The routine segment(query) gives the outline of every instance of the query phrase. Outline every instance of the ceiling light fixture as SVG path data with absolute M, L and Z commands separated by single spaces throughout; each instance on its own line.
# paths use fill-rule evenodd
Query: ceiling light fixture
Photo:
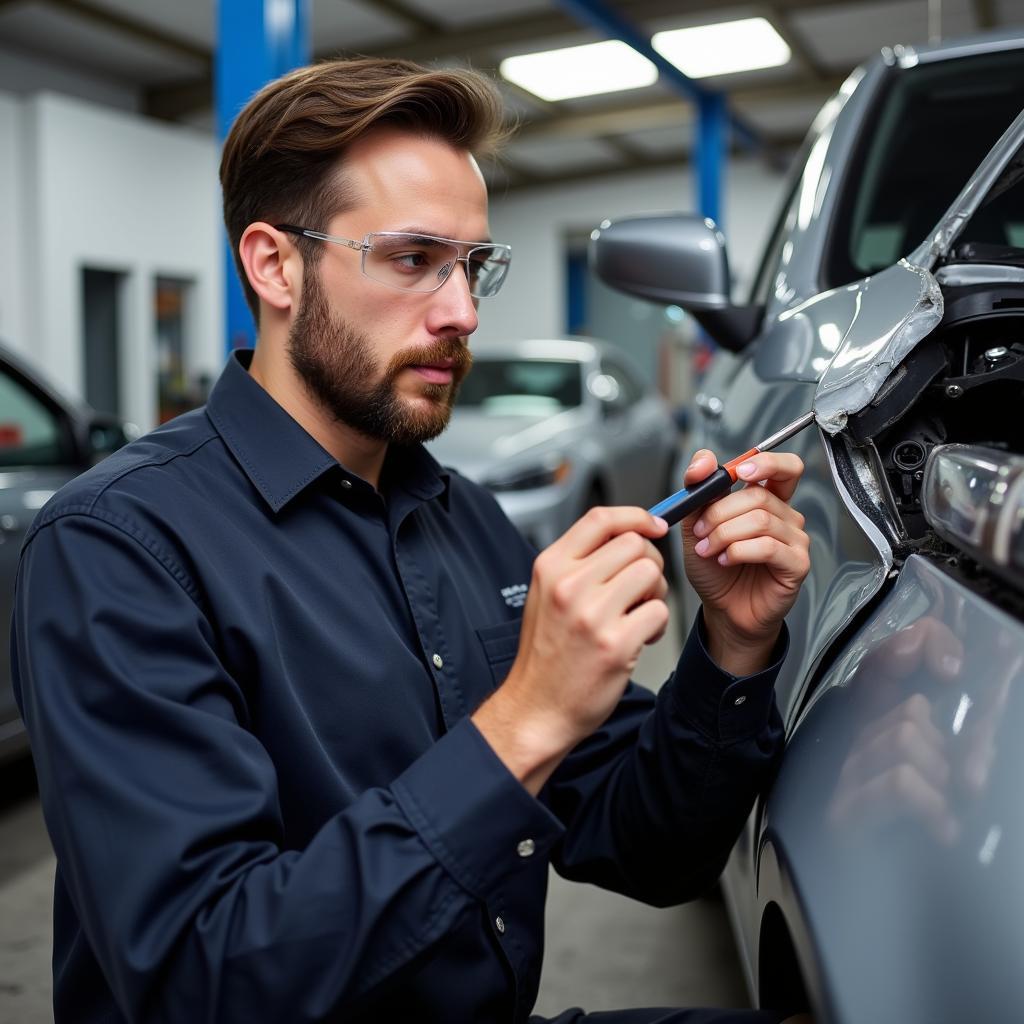
M 764 17 L 746 19 L 660 32 L 653 36 L 652 43 L 654 49 L 689 77 L 696 79 L 785 65 L 791 58 L 790 48 Z
M 621 40 L 609 40 L 602 42 L 515 56 L 503 60 L 499 68 L 501 75 L 510 82 L 547 101 L 555 101 L 651 86 L 657 81 L 658 73 L 655 65 Z

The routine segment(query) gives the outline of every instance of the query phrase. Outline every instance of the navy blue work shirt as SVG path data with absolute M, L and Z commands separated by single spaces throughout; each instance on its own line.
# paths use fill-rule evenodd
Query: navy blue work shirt
M 55 1021 L 245 1022 L 362 1021 L 471 1022 L 523 1021 L 535 1000 L 541 964 L 547 868 L 662 906 L 691 897 L 713 882 L 781 745 L 781 727 L 771 691 L 777 667 L 737 681 L 710 662 L 698 633 L 691 634 L 674 677 L 657 696 L 631 684 L 608 723 L 567 757 L 536 800 L 511 775 L 467 717 L 502 681 L 514 658 L 533 554 L 486 491 L 438 465 L 421 446 L 389 449 L 379 492 L 336 462 L 246 373 L 246 355 L 232 356 L 208 403 L 139 439 L 65 487 L 38 515 L 22 553 L 14 625 L 14 680 L 36 761 L 44 813 L 56 853 L 54 980 Z

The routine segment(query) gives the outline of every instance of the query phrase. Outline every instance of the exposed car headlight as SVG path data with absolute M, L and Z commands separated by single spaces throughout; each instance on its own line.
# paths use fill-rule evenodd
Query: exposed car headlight
M 545 462 L 516 468 L 505 475 L 494 476 L 484 481 L 484 485 L 490 490 L 495 493 L 536 489 L 551 486 L 562 482 L 568 478 L 571 470 L 571 462 L 563 457 L 555 457 Z
M 921 492 L 922 509 L 929 524 L 948 541 L 996 571 L 1018 586 L 1024 586 L 1024 457 L 975 445 L 950 444 L 934 447 L 927 464 Z

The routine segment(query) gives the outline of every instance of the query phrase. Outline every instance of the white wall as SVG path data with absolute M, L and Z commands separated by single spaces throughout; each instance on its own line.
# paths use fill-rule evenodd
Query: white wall
M 642 213 L 695 210 L 693 169 L 682 165 L 678 170 L 650 172 L 575 184 L 529 189 L 503 197 L 499 192 L 491 196 L 490 225 L 493 239 L 513 245 L 513 261 L 509 279 L 501 293 L 481 307 L 480 341 L 559 336 L 565 332 L 565 239 L 568 233 L 588 232 L 604 219 Z M 756 269 L 755 262 L 782 198 L 783 177 L 753 159 L 731 161 L 725 181 L 723 226 L 728 243 L 730 266 L 742 290 Z
M 21 162 L 23 157 L 22 142 L 21 105 L 16 99 L 0 93 L 0 339 L 12 347 L 21 348 L 20 344 L 25 335 L 24 315 L 25 311 L 23 275 L 23 226 L 21 222 L 25 197 Z
M 66 391 L 83 394 L 81 269 L 85 266 L 123 272 L 122 411 L 145 429 L 155 423 L 157 375 L 153 286 L 157 274 L 194 280 L 189 312 L 191 336 L 190 373 L 216 376 L 223 362 L 223 265 L 216 143 L 209 133 L 162 123 L 48 92 L 23 98 L 0 93 L 0 337 L 20 350 Z M 513 272 L 503 293 L 483 305 L 479 340 L 560 335 L 565 329 L 565 236 L 587 232 L 604 218 L 644 212 L 693 209 L 693 171 L 683 166 L 676 169 L 492 196 L 491 225 L 493 236 L 514 246 Z M 755 161 L 733 161 L 724 190 L 724 222 L 734 274 L 747 280 L 780 198 L 782 179 Z
M 0 46 L 0 92 L 25 96 L 41 91 L 58 92 L 106 106 L 124 110 L 137 110 L 140 104 L 138 91 L 121 80 L 108 78 L 70 67 L 64 63 L 26 54 Z
M 223 362 L 222 296 L 223 276 L 217 172 L 218 152 L 214 139 L 191 129 L 159 123 L 54 94 L 40 94 L 24 99 L 20 149 L 27 164 L 22 196 L 35 243 L 22 286 L 24 351 L 64 391 L 83 394 L 81 273 L 83 266 L 125 273 L 121 349 L 122 413 L 144 428 L 155 423 L 157 384 L 154 279 L 161 274 L 195 281 L 191 298 L 189 371 L 216 374 Z

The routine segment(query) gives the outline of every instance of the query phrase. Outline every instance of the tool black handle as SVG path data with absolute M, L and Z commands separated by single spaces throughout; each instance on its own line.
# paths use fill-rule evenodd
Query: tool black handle
M 672 525 L 721 496 L 729 492 L 734 482 L 728 471 L 720 467 L 710 476 L 688 488 L 684 488 L 648 510 L 651 514 L 662 518 Z

